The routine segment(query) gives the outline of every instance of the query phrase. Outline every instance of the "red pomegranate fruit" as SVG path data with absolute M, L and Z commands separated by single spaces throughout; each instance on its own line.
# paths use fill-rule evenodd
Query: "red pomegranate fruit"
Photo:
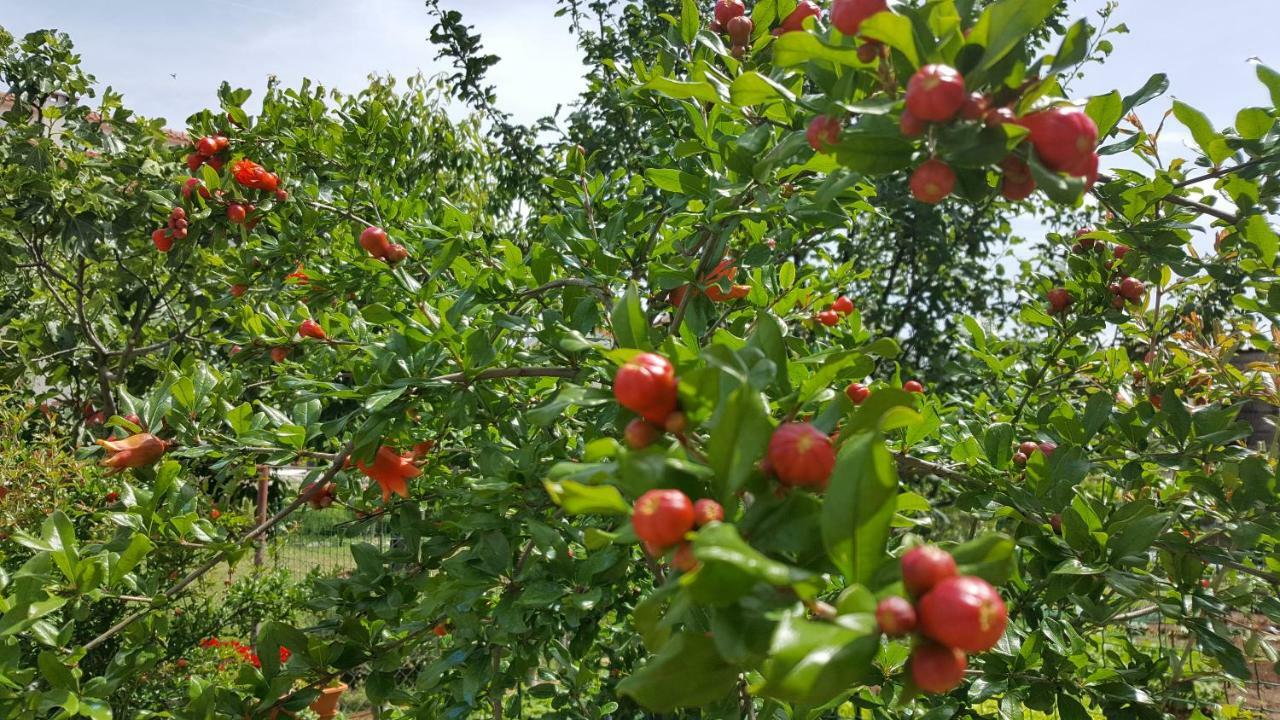
M 793 422 L 781 425 L 774 433 L 768 445 L 767 458 L 777 478 L 784 485 L 822 489 L 827 486 L 835 463 L 835 452 L 830 437 L 809 423 Z

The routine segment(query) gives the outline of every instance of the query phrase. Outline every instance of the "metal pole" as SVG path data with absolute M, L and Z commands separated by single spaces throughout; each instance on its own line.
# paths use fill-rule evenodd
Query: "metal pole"
M 258 465 L 258 473 L 256 519 L 259 526 L 265 523 L 268 517 L 270 470 L 267 465 Z M 264 563 L 265 555 L 266 539 L 264 534 L 255 540 L 254 564 L 255 568 L 261 568 Z

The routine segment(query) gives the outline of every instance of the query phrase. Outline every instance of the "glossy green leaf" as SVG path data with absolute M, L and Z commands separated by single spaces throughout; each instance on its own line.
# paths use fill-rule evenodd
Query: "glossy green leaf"
M 829 557 L 850 583 L 867 584 L 885 558 L 886 544 L 895 509 L 898 487 L 896 464 L 878 433 L 864 432 L 847 439 L 841 448 L 827 489 L 822 511 L 822 535 Z

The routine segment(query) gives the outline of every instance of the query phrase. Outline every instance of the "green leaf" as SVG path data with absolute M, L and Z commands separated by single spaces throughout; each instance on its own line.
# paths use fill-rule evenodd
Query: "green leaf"
M 694 554 L 702 565 L 697 571 L 686 576 L 689 591 L 695 602 L 723 607 L 734 602 L 752 589 L 756 583 L 763 582 L 776 587 L 792 587 L 810 580 L 812 574 L 767 557 L 744 541 L 735 526 L 722 523 L 714 523 L 699 530 L 694 537 Z
M 1015 544 L 1012 538 L 999 533 L 987 533 L 965 543 L 948 549 L 955 560 L 960 574 L 980 577 L 995 585 L 1001 585 L 1008 581 L 1014 570 L 1014 556 Z
M 774 364 L 775 370 L 774 387 L 783 394 L 789 393 L 791 385 L 788 369 L 788 358 L 785 343 L 785 336 L 787 329 L 785 322 L 768 310 L 761 310 L 757 316 L 755 332 L 748 338 L 747 346 L 757 348 Z
M 680 22 L 680 31 L 682 39 L 685 44 L 690 44 L 696 37 L 702 23 L 702 20 L 697 5 L 696 0 L 683 0 L 682 4 Z
M 1106 424 L 1110 417 L 1114 402 L 1111 394 L 1103 391 L 1090 395 L 1086 403 L 1082 428 L 1084 434 L 1082 441 L 1086 443 Z
M 879 647 L 880 636 L 873 616 L 868 614 L 842 615 L 834 622 L 819 622 L 807 620 L 795 613 L 789 613 L 779 622 L 771 643 L 768 659 L 761 671 L 765 680 L 764 693 L 770 697 L 807 706 L 822 705 L 841 695 L 855 690 L 873 675 L 872 661 Z
M 853 126 L 845 129 L 838 144 L 833 147 L 839 164 L 857 171 L 872 174 L 883 174 L 909 167 L 915 146 L 898 132 L 881 122 L 872 123 L 864 122 L 873 119 L 869 116 Z M 886 119 L 876 116 L 873 120 L 882 121 Z
M 986 9 L 970 32 L 968 43 L 983 46 L 985 49 L 976 69 L 977 73 L 983 73 L 991 69 L 1007 55 L 1032 32 L 1040 27 L 1057 7 L 1060 0 L 998 0 Z
M 1208 118 L 1200 111 L 1176 99 L 1173 104 L 1173 112 L 1175 117 L 1190 130 L 1194 140 L 1215 166 L 1220 164 L 1233 154 L 1222 135 L 1214 130 Z
M 997 423 L 986 429 L 983 441 L 984 451 L 991 464 L 998 468 L 1006 466 L 1012 457 L 1013 451 L 1014 429 L 1009 423 Z
M 866 584 L 885 559 L 887 541 L 895 510 L 898 487 L 896 465 L 879 434 L 874 432 L 865 432 L 848 439 L 841 448 L 824 500 L 822 514 L 822 536 L 828 555 L 850 583 Z
M 1037 187 L 1044 192 L 1048 197 L 1056 202 L 1069 205 L 1074 204 L 1080 199 L 1084 188 L 1084 181 L 1080 178 L 1067 176 L 1050 170 L 1043 165 L 1036 156 L 1032 153 L 1030 165 Z
M 733 104 L 740 107 L 755 105 L 767 100 L 782 99 L 794 101 L 795 97 L 791 91 L 766 76 L 754 71 L 748 71 L 734 79 L 730 86 L 730 97 Z
M 1207 622 L 1199 618 L 1184 618 L 1183 621 L 1187 629 L 1195 635 L 1201 648 L 1218 661 L 1226 672 L 1235 677 L 1244 680 L 1252 680 L 1253 676 L 1241 650 L 1229 639 L 1214 632 Z
M 1091 29 L 1086 20 L 1082 19 L 1072 25 L 1064 35 L 1049 71 L 1050 74 L 1057 74 L 1078 64 L 1087 58 L 1091 33 Z
M 1258 78 L 1267 88 L 1270 94 L 1271 100 L 1275 109 L 1280 109 L 1280 73 L 1266 66 L 1259 63 L 1256 70 L 1256 74 Z
M 919 51 L 913 26 L 910 19 L 902 15 L 888 12 L 880 12 L 865 20 L 860 27 L 860 34 L 865 38 L 878 41 L 900 52 L 914 69 L 921 64 Z
M 1136 519 L 1126 524 L 1118 531 L 1113 531 L 1107 543 L 1108 549 L 1114 559 L 1137 556 L 1145 554 L 1168 525 L 1171 516 L 1166 512 Z
M 719 422 L 712 431 L 707 444 L 708 463 L 715 472 L 715 494 L 723 502 L 728 502 L 745 483 L 764 453 L 773 430 L 766 402 L 762 395 L 747 383 L 738 387 L 726 400 L 719 415 Z
M 1122 105 L 1122 114 L 1126 115 L 1133 109 L 1144 104 L 1166 92 L 1169 86 L 1168 76 L 1160 72 L 1152 75 L 1144 85 L 1137 92 L 1124 98 Z
M 618 692 L 628 696 L 647 709 L 659 712 L 669 712 L 678 708 L 702 706 L 720 701 L 736 692 L 738 670 L 720 657 L 713 640 L 701 634 L 681 633 L 671 638 L 658 653 L 638 670 L 617 685 Z
M 544 486 L 552 500 L 569 514 L 630 515 L 631 509 L 617 488 L 610 485 L 587 485 L 569 480 L 554 481 L 546 479 Z
M 709 82 L 703 81 L 697 82 L 679 81 L 663 76 L 652 79 L 635 89 L 638 90 L 651 90 L 675 99 L 694 99 L 709 103 L 719 103 L 725 100 Z
M 1107 94 L 1091 97 L 1088 102 L 1085 109 L 1086 113 L 1094 122 L 1098 129 L 1100 139 L 1108 135 L 1123 116 L 1123 104 L 1118 91 L 1113 91 Z
M 619 347 L 628 348 L 649 349 L 651 345 L 649 335 L 649 324 L 642 307 L 636 285 L 632 283 L 614 307 L 611 316 L 611 326 L 614 337 Z
M 792 32 L 781 35 L 773 43 L 773 62 L 780 67 L 791 67 L 813 61 L 823 61 L 851 67 L 866 67 L 867 64 L 858 59 L 856 48 L 830 45 L 809 32 Z M 865 29 L 869 22 L 862 25 Z
M 663 168 L 650 168 L 645 171 L 645 177 L 658 188 L 671 192 L 692 195 L 706 195 L 709 191 L 708 180 L 706 176 L 700 176 L 683 172 L 677 169 Z
M 1243 138 L 1249 140 L 1258 140 L 1266 136 L 1276 122 L 1267 110 L 1260 108 L 1244 108 L 1238 112 L 1235 123 L 1236 129 Z
M 846 426 L 843 432 L 850 435 L 864 431 L 877 429 L 884 432 L 921 423 L 923 419 L 915 409 L 915 396 L 897 388 L 883 388 L 875 391 L 857 410 Z
M 1258 252 L 1261 260 L 1269 267 L 1275 264 L 1277 253 L 1280 248 L 1280 238 L 1269 225 L 1264 214 L 1255 214 L 1250 216 L 1244 229 L 1244 237 Z

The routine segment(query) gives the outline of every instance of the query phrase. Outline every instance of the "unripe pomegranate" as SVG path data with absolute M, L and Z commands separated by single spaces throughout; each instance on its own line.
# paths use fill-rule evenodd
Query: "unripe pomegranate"
M 928 124 L 914 115 L 908 110 L 904 110 L 899 120 L 899 128 L 904 137 L 911 138 L 917 138 L 923 136 L 928 128 Z
M 686 533 L 694 528 L 695 516 L 693 505 L 688 497 L 681 491 L 672 489 L 655 489 L 647 492 L 638 499 L 633 507 L 632 522 L 637 537 L 642 541 L 663 549 L 676 544 L 683 540 Z
M 240 284 L 233 284 L 229 291 L 231 296 L 235 298 L 243 297 L 247 290 L 247 286 Z
M 1082 109 L 1075 107 L 1055 107 L 1024 116 L 1019 122 L 1030 131 L 1029 139 L 1038 156 L 1045 166 L 1056 171 L 1082 175 L 1096 149 L 1099 131 L 1091 118 Z
M 870 63 L 883 56 L 884 52 L 884 45 L 877 41 L 867 40 L 857 47 L 857 57 L 861 62 Z
M 676 435 L 683 435 L 688 429 L 688 419 L 684 412 L 674 411 L 667 416 L 664 426 L 666 431 Z
M 245 221 L 247 214 L 246 208 L 242 205 L 238 204 L 232 204 L 227 207 L 226 214 L 228 220 L 234 224 L 240 224 Z
M 957 567 L 954 558 L 947 552 L 935 546 L 923 545 L 911 549 L 902 556 L 901 564 L 903 584 L 909 594 L 917 598 L 924 595 L 940 582 L 956 575 Z
M 1142 299 L 1145 292 L 1145 286 L 1143 282 L 1133 277 L 1128 277 L 1121 281 L 1118 293 L 1130 302 L 1137 302 Z
M 909 183 L 912 194 L 918 201 L 930 204 L 936 204 L 951 194 L 957 178 L 951 168 L 944 162 L 936 158 L 931 158 L 920 165 L 912 174 Z
M 852 301 L 847 296 L 839 296 L 833 304 L 830 309 L 843 315 L 848 315 L 854 312 L 855 307 Z
M 1057 449 L 1057 445 L 1052 442 L 1046 441 L 1038 444 L 1038 448 L 1044 456 L 1046 460 L 1052 456 L 1053 452 Z
M 887 0 L 834 0 L 830 12 L 831 24 L 844 35 L 852 37 L 859 33 L 862 22 L 873 15 L 888 10 Z
M 911 678 L 916 686 L 926 693 L 941 694 L 949 691 L 962 683 L 967 665 L 966 654 L 961 650 L 932 643 L 924 643 L 914 648 L 909 662 Z
M 1030 166 L 1018 157 L 1010 155 L 1001 164 L 1003 175 L 1001 181 L 1001 195 L 1007 200 L 1015 202 L 1025 200 L 1036 190 L 1036 184 Z
M 278 346 L 271 349 L 270 354 L 271 357 L 274 362 L 279 363 L 284 362 L 289 353 L 289 347 Z
M 904 598 L 895 596 L 886 598 L 878 603 L 875 613 L 876 619 L 880 629 L 884 634 L 892 638 L 903 637 L 914 631 L 917 623 L 917 618 L 915 610 L 911 603 Z
M 403 245 L 397 244 L 391 244 L 388 248 L 385 258 L 389 264 L 396 264 L 405 260 L 408 258 L 408 251 Z
M 1070 292 L 1064 288 L 1055 288 L 1048 291 L 1047 296 L 1050 314 L 1060 314 L 1065 312 L 1073 302 L 1073 298 Z
M 828 310 L 817 313 L 817 319 L 822 325 L 830 327 L 838 324 L 840 320 L 840 314 L 832 310 Z
M 742 0 L 717 0 L 714 9 L 714 13 L 715 21 L 722 27 L 727 27 L 730 20 L 744 15 L 746 10 L 745 6 Z
M 982 93 L 976 92 L 969 94 L 961 108 L 960 114 L 963 119 L 970 120 L 980 120 L 986 117 L 989 107 L 989 98 Z
M 768 445 L 767 458 L 774 473 L 783 485 L 825 489 L 828 483 L 835 464 L 835 452 L 831 439 L 811 424 L 800 422 L 791 422 L 779 426 L 774 432 Z
M 1018 451 L 1028 458 L 1032 455 L 1039 449 L 1039 445 L 1033 441 L 1025 441 L 1020 443 Z
M 375 257 L 381 258 L 385 258 L 390 249 L 389 239 L 387 233 L 382 228 L 370 226 L 366 228 L 361 234 L 359 240 L 360 245 L 368 252 Z
M 644 419 L 636 418 L 629 423 L 624 432 L 624 438 L 628 446 L 636 450 L 647 448 L 659 439 L 662 431 Z
M 1004 633 L 1007 623 L 1007 609 L 997 590 L 985 580 L 971 576 L 950 577 L 936 584 L 919 602 L 918 609 L 921 631 L 930 638 L 947 646 L 970 652 L 984 652 L 994 647 Z
M 215 149 L 215 152 L 221 152 L 229 148 L 230 142 L 227 137 L 221 135 L 217 135 L 213 137 Z
M 678 384 L 672 364 L 664 357 L 651 353 L 641 353 L 622 365 L 615 376 L 613 393 L 621 405 L 657 425 L 664 425 L 667 418 L 676 408 L 678 399 Z
M 804 20 L 810 17 L 820 20 L 822 12 L 821 8 L 811 0 L 801 0 L 791 14 L 786 17 L 775 31 L 775 35 L 804 30 L 803 25 Z
M 845 391 L 847 396 L 854 405 L 861 405 L 871 394 L 871 389 L 860 383 L 855 382 L 850 384 Z
M 842 127 L 842 123 L 839 119 L 825 115 L 819 115 L 811 121 L 806 132 L 806 137 L 810 146 L 814 151 L 825 153 L 830 151 L 831 147 L 839 143 Z
M 740 15 L 731 19 L 725 26 L 727 32 L 731 41 L 735 45 L 746 46 L 750 44 L 752 35 L 754 28 L 754 23 L 750 18 L 744 15 Z
M 694 505 L 695 523 L 699 528 L 710 523 L 723 521 L 724 517 L 724 510 L 720 503 L 708 498 L 703 498 L 696 501 Z
M 197 153 L 203 156 L 210 156 L 215 154 L 218 150 L 216 143 L 213 137 L 209 136 L 204 136 L 198 141 L 196 147 Z
M 191 153 L 186 157 L 185 162 L 189 170 L 193 172 L 199 169 L 199 168 L 204 162 L 204 158 L 197 153 Z
M 298 328 L 298 334 L 306 338 L 321 340 L 327 339 L 327 335 L 321 326 L 314 319 L 308 318 L 302 321 Z
M 673 555 L 671 563 L 673 567 L 682 572 L 690 572 L 698 567 L 699 562 L 695 556 L 692 543 L 688 542 L 683 542 L 677 548 Z
M 939 64 L 930 64 L 920 68 L 909 80 L 906 95 L 906 109 L 921 120 L 933 122 L 948 122 L 961 110 L 967 99 L 963 77 L 954 68 Z
M 918 394 L 923 394 L 925 390 L 923 384 L 916 380 L 909 380 L 903 384 L 903 390 L 909 393 Z
M 1015 465 L 1020 466 L 1025 466 L 1028 461 L 1028 456 L 1020 451 L 1015 453 L 1012 457 L 1012 461 Z
M 286 190 L 282 189 L 277 189 L 276 194 L 276 201 L 282 203 L 288 200 L 289 194 Z
M 1119 244 L 1114 247 L 1113 251 L 1114 255 L 1117 259 L 1122 260 L 1127 256 L 1131 249 L 1125 245 Z

